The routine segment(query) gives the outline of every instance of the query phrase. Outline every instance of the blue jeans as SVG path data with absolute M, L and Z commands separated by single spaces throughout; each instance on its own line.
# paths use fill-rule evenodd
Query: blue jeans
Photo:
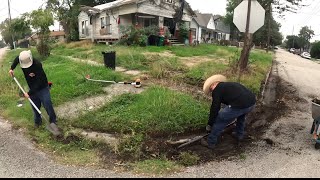
M 30 97 L 31 99 L 38 108 L 40 111 L 41 105 L 42 103 L 49 117 L 50 121 L 50 123 L 56 123 L 56 115 L 54 110 L 53 107 L 51 99 L 50 94 L 49 88 L 44 88 L 31 96 Z M 35 108 L 31 105 L 33 110 L 34 115 L 34 119 L 35 123 L 36 124 L 40 125 L 42 123 L 42 119 L 40 115 Z
M 228 106 L 221 110 L 216 118 L 212 128 L 211 132 L 208 137 L 208 144 L 211 145 L 216 145 L 218 140 L 218 138 L 226 126 L 234 121 L 235 118 L 237 118 L 236 127 L 236 132 L 239 139 L 242 139 L 244 135 L 245 122 L 245 118 L 246 114 L 247 114 L 253 110 L 254 106 L 255 105 L 251 106 L 252 107 L 241 109 L 233 108 Z

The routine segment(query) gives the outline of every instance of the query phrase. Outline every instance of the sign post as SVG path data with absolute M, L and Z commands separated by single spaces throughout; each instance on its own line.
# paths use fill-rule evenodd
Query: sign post
M 241 72 L 247 68 L 249 54 L 251 47 L 252 34 L 255 32 L 264 25 L 265 15 L 265 11 L 261 5 L 256 1 L 258 0 L 244 0 L 235 8 L 234 12 L 234 16 L 233 21 L 236 26 L 239 30 L 241 32 L 245 32 L 244 46 L 241 55 L 240 59 L 238 64 Z

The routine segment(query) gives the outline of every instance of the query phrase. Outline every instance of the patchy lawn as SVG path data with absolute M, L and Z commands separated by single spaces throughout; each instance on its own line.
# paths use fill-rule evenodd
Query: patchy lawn
M 54 84 L 51 93 L 54 107 L 74 99 L 85 98 L 105 93 L 102 89 L 109 85 L 101 83 L 88 83 L 84 77 L 87 73 L 99 79 L 120 81 L 131 78 L 127 75 L 97 66 L 91 66 L 87 64 L 70 60 L 68 56 L 87 61 L 94 61 L 103 65 L 102 51 L 116 50 L 116 66 L 125 68 L 129 70 L 140 70 L 144 73 L 141 76 L 143 87 L 145 91 L 140 94 L 127 93 L 113 98 L 113 100 L 102 107 L 73 119 L 60 119 L 59 124 L 63 129 L 64 135 L 63 139 L 55 139 L 43 128 L 39 130 L 33 131 L 32 111 L 29 105 L 17 108 L 18 88 L 7 74 L 10 63 L 20 50 L 12 51 L 6 55 L 1 72 L 0 82 L 3 86 L 0 90 L 0 106 L 2 115 L 11 120 L 16 128 L 25 128 L 27 134 L 38 146 L 51 153 L 61 162 L 69 164 L 91 165 L 109 168 L 120 162 L 125 163 L 129 169 L 139 173 L 152 172 L 156 174 L 167 173 L 162 170 L 167 168 L 171 172 L 177 171 L 184 166 L 188 166 L 200 163 L 205 160 L 195 152 L 206 150 L 199 148 L 180 152 L 174 147 L 167 144 L 165 140 L 181 138 L 187 135 L 194 135 L 203 133 L 207 120 L 211 101 L 202 94 L 202 86 L 205 79 L 214 74 L 219 73 L 226 75 L 230 81 L 239 81 L 249 88 L 258 95 L 263 81 L 272 64 L 272 54 L 254 50 L 250 56 L 249 71 L 240 75 L 236 72 L 232 71 L 232 67 L 240 55 L 240 50 L 236 48 L 208 45 L 202 45 L 194 47 L 135 47 L 94 45 L 89 43 L 80 42 L 68 44 L 60 44 L 54 48 L 50 57 L 42 62 L 49 79 Z M 70 132 L 75 128 L 113 134 L 119 138 L 119 146 L 111 147 L 100 141 L 92 141 Z M 19 66 L 16 71 L 16 76 L 26 88 L 26 84 Z M 217 156 L 210 156 L 209 160 Z

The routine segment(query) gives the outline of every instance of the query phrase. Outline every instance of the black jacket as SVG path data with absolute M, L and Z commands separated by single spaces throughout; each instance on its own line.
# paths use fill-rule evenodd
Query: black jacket
M 237 108 L 242 109 L 247 108 L 253 106 L 256 102 L 255 94 L 242 85 L 238 83 L 234 82 L 220 82 L 213 91 L 212 94 L 212 103 L 210 111 L 209 119 L 208 124 L 212 126 L 216 118 L 221 107 L 221 103 L 226 104 L 224 105 L 229 105 L 233 108 Z
M 24 74 L 26 80 L 28 84 L 30 90 L 29 90 L 28 94 L 31 96 L 44 88 L 48 87 L 48 81 L 45 73 L 42 67 L 42 64 L 37 59 L 33 58 L 33 64 L 28 68 L 21 68 Z M 13 62 L 11 66 L 11 69 L 14 70 L 19 63 L 19 57 L 17 56 Z

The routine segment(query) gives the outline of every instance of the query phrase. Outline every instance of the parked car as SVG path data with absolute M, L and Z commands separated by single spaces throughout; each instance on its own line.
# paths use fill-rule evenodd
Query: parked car
M 294 53 L 295 52 L 295 48 L 291 48 L 290 47 L 289 52 Z
M 307 59 L 311 59 L 311 55 L 307 52 L 303 52 L 299 55 L 302 57 Z

